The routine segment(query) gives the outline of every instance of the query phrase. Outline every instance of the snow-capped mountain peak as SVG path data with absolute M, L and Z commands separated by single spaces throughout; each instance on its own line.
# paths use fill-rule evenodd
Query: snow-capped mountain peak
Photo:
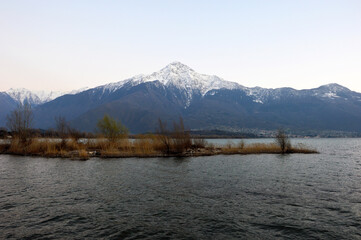
M 179 75 L 180 74 L 190 72 L 196 72 L 193 69 L 186 65 L 180 62 L 179 62 L 176 61 L 169 64 L 160 70 L 159 72 L 170 74 L 171 73 Z
M 327 91 L 335 93 L 339 92 L 350 91 L 349 89 L 336 83 L 330 83 L 332 84 L 328 84 L 320 86 L 318 89 L 322 91 Z
M 320 96 L 324 98 L 328 98 L 332 99 L 339 98 L 345 93 L 350 92 L 352 91 L 347 88 L 335 83 L 333 83 L 329 84 L 323 85 L 318 88 L 314 89 L 313 90 L 315 96 Z
M 189 91 L 193 91 L 194 92 L 199 91 L 203 95 L 204 95 L 211 90 L 223 88 L 232 89 L 242 87 L 238 84 L 233 82 L 226 81 L 214 75 L 207 75 L 198 73 L 191 68 L 186 65 L 179 62 L 173 62 L 165 67 L 159 71 L 145 77 L 144 80 L 146 82 L 159 80 L 163 84 L 167 86 L 172 86 Z
M 64 92 L 56 91 L 31 91 L 27 89 L 23 88 L 18 88 L 14 89 L 12 88 L 5 92 L 12 98 L 16 101 L 23 104 L 26 102 L 34 106 L 42 104 L 50 101 L 56 98 L 65 94 Z
M 27 99 L 29 103 L 32 102 L 37 102 L 38 105 L 41 99 L 30 91 L 24 88 L 19 88 L 15 89 L 11 88 L 6 93 L 17 102 L 24 103 Z
M 24 88 L 20 88 L 14 89 L 12 88 L 7 91 L 7 94 L 10 96 L 15 100 L 20 103 L 24 103 L 27 102 L 32 105 L 38 105 L 50 100 L 54 94 L 54 92 L 50 92 L 40 91 L 34 92 Z
M 237 83 L 224 80 L 214 75 L 210 75 L 202 74 L 198 73 L 188 66 L 180 62 L 172 62 L 160 70 L 149 75 L 139 75 L 122 81 L 101 86 L 103 89 L 103 91 L 108 91 L 112 92 L 124 86 L 124 84 L 131 83 L 131 85 L 135 85 L 146 82 L 151 82 L 158 81 L 166 86 L 170 86 L 175 87 L 181 90 L 185 90 L 189 98 L 192 98 L 193 93 L 197 92 L 204 96 L 208 91 L 218 89 L 224 88 L 228 89 L 243 88 L 242 86 Z

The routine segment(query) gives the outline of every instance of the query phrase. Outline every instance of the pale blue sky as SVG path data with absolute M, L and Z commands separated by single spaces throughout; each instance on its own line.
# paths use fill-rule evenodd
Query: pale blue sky
M 115 82 L 141 73 L 148 74 L 158 70 L 173 61 L 180 61 L 201 73 L 213 74 L 230 81 L 234 81 L 249 87 L 258 86 L 271 88 L 282 87 L 292 87 L 298 89 L 318 87 L 323 84 L 336 82 L 353 90 L 361 92 L 361 0 L 294 1 L 290 0 L 276 1 L 269 0 L 231 1 L 224 0 L 214 1 L 160 0 L 98 1 L 47 1 L 36 1 L 0 0 L 0 92 L 12 88 L 24 87 L 33 90 L 70 90 L 85 87 L 93 87 L 111 82 Z

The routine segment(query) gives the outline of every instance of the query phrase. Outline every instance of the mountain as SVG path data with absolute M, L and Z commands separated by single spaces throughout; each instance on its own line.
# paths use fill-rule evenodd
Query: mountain
M 52 100 L 62 95 L 60 92 L 54 92 L 38 91 L 36 92 L 28 90 L 24 88 L 14 89 L 12 88 L 5 92 L 0 92 L 0 126 L 4 126 L 6 121 L 6 116 L 20 104 L 29 103 L 33 108 L 44 103 Z
M 361 94 L 350 90 L 338 84 L 328 84 L 315 89 L 297 90 L 290 88 L 267 89 L 259 87 L 253 88 L 248 88 L 237 83 L 227 81 L 214 75 L 199 74 L 189 67 L 179 62 L 173 62 L 162 69 L 149 75 L 140 75 L 118 82 L 104 85 L 72 94 L 65 94 L 55 99 L 38 105 L 34 108 L 35 122 L 36 127 L 43 128 L 50 128 L 54 126 L 54 117 L 63 116 L 76 128 L 87 131 L 95 130 L 96 123 L 104 114 L 108 114 L 120 120 L 129 128 L 132 133 L 138 133 L 156 130 L 158 118 L 165 120 L 168 124 L 182 116 L 186 125 L 190 128 L 195 130 L 208 129 L 219 129 L 237 131 L 244 129 L 259 129 L 270 130 L 284 127 L 293 130 L 315 130 L 319 131 L 328 130 L 361 132 Z
M 5 126 L 6 124 L 6 117 L 9 112 L 13 110 L 17 106 L 17 102 L 10 96 L 6 93 L 2 92 L 0 92 L 0 127 Z
M 93 130 L 99 116 L 109 111 L 111 111 L 114 116 L 124 120 L 127 125 L 131 130 L 136 132 L 143 131 L 153 131 L 157 121 L 158 117 L 170 120 L 177 118 L 198 98 L 202 98 L 206 93 L 212 89 L 219 89 L 223 88 L 232 89 L 242 89 L 243 87 L 236 83 L 226 81 L 216 76 L 211 76 L 198 73 L 184 64 L 178 62 L 174 62 L 157 72 L 147 75 L 140 75 L 115 83 L 108 84 L 79 93 L 71 96 L 67 95 L 61 97 L 43 105 L 37 109 L 39 118 L 37 119 L 43 126 L 48 127 L 52 125 L 54 121 L 54 115 L 59 114 L 72 121 L 75 126 L 85 130 Z M 88 118 L 87 114 L 93 116 Z M 124 111 L 128 113 L 126 117 Z
M 237 83 L 226 81 L 216 76 L 212 75 L 199 74 L 189 67 L 179 62 L 173 62 L 162 69 L 149 75 L 139 75 L 129 79 L 122 81 L 101 86 L 97 88 L 109 93 L 114 92 L 125 86 L 135 86 L 144 83 L 154 82 L 158 81 L 163 86 L 170 89 L 175 89 L 181 93 L 180 100 L 184 105 L 185 108 L 189 106 L 192 101 L 193 97 L 199 95 L 203 96 L 209 91 L 223 88 L 232 89 L 245 88 Z
M 73 90 L 69 92 L 51 91 L 31 91 L 27 89 L 23 88 L 19 88 L 15 89 L 12 88 L 5 92 L 0 92 L 0 126 L 4 126 L 5 124 L 6 115 L 16 108 L 19 104 L 23 104 L 28 103 L 34 108 L 37 106 L 53 100 L 63 95 L 68 94 L 76 94 L 83 91 L 87 90 L 89 88 L 84 88 L 76 90 Z
M 15 89 L 12 88 L 5 92 L 7 94 L 15 101 L 18 103 L 28 103 L 34 107 L 38 105 L 40 105 L 53 100 L 63 95 L 70 94 L 76 94 L 84 91 L 88 89 L 90 89 L 86 87 L 80 89 L 74 90 L 68 92 L 54 91 L 31 91 L 27 89 L 23 88 L 19 88 Z
M 64 94 L 63 92 L 47 91 L 31 91 L 27 89 L 23 88 L 13 89 L 12 88 L 5 92 L 16 101 L 23 104 L 26 102 L 32 105 L 32 106 L 36 106 L 50 101 Z

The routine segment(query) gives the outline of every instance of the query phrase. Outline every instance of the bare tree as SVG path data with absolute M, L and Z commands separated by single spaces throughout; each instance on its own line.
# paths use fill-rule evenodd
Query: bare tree
M 164 122 L 160 119 L 158 119 L 158 127 L 157 131 L 158 137 L 162 145 L 162 151 L 168 154 L 173 153 L 181 153 L 185 151 L 186 149 L 191 147 L 192 143 L 189 131 L 186 131 L 184 125 L 183 120 L 180 116 L 179 121 L 179 123 L 178 123 L 174 121 L 173 124 L 173 129 L 172 131 L 168 130 L 166 122 Z
M 173 122 L 173 133 L 172 133 L 174 144 L 174 150 L 179 153 L 183 152 L 185 150 L 190 147 L 191 147 L 192 143 L 189 131 L 186 131 L 184 125 L 183 119 L 181 116 L 179 119 L 179 123 Z
M 33 114 L 31 106 L 29 103 L 23 103 L 25 104 L 20 103 L 16 109 L 11 112 L 7 115 L 7 126 L 14 135 L 20 139 L 23 143 L 27 142 L 27 141 L 30 136 L 31 130 L 30 132 L 33 122 Z
M 282 153 L 286 153 L 291 147 L 291 145 L 290 141 L 288 137 L 283 129 L 279 129 L 277 132 L 275 139 L 276 142 L 280 148 Z
M 74 141 L 78 142 L 79 139 L 85 136 L 85 134 L 77 129 L 75 128 L 71 128 L 73 127 L 68 126 L 67 130 L 68 134 L 68 136 L 72 138 Z
M 56 118 L 55 116 L 56 130 L 58 134 L 61 139 L 65 139 L 68 135 L 69 125 L 65 118 L 61 116 L 57 116 Z
M 169 129 L 168 131 L 166 122 L 162 122 L 162 120 L 160 119 L 158 119 L 158 127 L 157 132 L 159 139 L 163 146 L 163 151 L 169 154 L 171 149 L 171 142 L 172 140 L 170 136 Z
M 59 137 L 60 137 L 61 141 L 61 146 L 63 149 L 66 145 L 66 139 L 68 138 L 69 134 L 70 130 L 69 132 L 70 127 L 68 122 L 66 121 L 65 117 L 61 116 L 57 116 L 56 118 L 55 116 L 56 132 Z
M 56 131 L 59 137 L 61 138 L 62 142 L 62 146 L 65 146 L 66 140 L 69 137 L 76 141 L 77 141 L 86 134 L 76 129 L 71 127 L 70 123 L 62 116 L 57 116 L 56 118 L 55 116 L 56 130 Z

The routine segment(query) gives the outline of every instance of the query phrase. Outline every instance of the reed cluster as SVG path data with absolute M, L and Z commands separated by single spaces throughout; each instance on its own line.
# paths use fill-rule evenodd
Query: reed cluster
M 86 144 L 79 143 L 77 140 L 71 139 L 63 140 L 59 141 L 58 139 L 44 139 L 34 138 L 29 140 L 25 143 L 19 139 L 13 139 L 6 149 L 5 153 L 19 155 L 35 156 L 50 157 L 61 157 L 83 159 L 88 159 L 89 157 Z

